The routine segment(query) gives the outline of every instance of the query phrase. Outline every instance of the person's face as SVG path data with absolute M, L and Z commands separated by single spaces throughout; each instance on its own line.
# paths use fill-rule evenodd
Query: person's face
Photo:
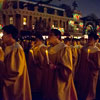
M 9 39 L 10 34 L 7 34 L 4 30 L 3 32 L 3 38 L 2 36 L 3 43 L 6 43 L 4 44 L 8 43 L 10 38 Z
M 66 41 L 68 42 L 65 42 L 66 45 L 70 46 L 70 41 Z
M 74 41 L 71 43 L 75 46 L 77 43 L 78 42 Z

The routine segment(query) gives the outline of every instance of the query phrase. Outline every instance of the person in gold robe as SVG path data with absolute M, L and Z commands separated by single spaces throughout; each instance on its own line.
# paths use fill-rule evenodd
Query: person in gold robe
M 46 68 L 47 62 L 45 58 L 46 58 L 46 52 L 45 52 L 47 48 L 47 46 L 43 43 L 43 39 L 41 34 L 39 33 L 41 32 L 36 32 L 36 36 L 35 34 L 36 39 L 34 45 L 34 47 L 29 50 L 28 66 L 29 73 L 31 85 L 32 94 L 33 98 L 33 100 L 42 100 L 43 98 L 43 86 L 44 88 L 43 83 L 43 79 L 44 81 L 43 77 L 46 71 L 43 70 Z
M 96 98 L 95 99 L 96 95 L 96 89 L 98 77 L 99 72 L 100 68 L 100 52 L 99 48 L 95 46 L 95 41 L 97 38 L 97 36 L 95 32 L 91 32 L 88 37 L 88 43 L 82 48 L 80 58 L 79 64 L 77 68 L 79 68 L 76 71 L 75 80 L 76 88 L 78 95 L 78 100 L 95 100 Z
M 0 47 L 0 100 L 2 100 L 2 91 L 3 79 L 2 81 L 3 77 L 4 71 L 3 73 L 4 69 L 4 53 L 2 49 L 2 47 Z
M 4 50 L 3 52 L 2 47 L 0 47 L 0 61 L 4 61 Z
M 17 41 L 16 43 L 16 39 L 18 32 L 18 31 L 16 27 L 12 25 L 7 25 L 3 27 L 3 38 L 2 36 L 3 41 L 6 45 L 5 50 L 5 57 L 4 61 L 5 67 L 5 71 L 4 69 L 5 74 L 3 80 L 4 81 L 3 88 L 3 100 L 32 100 L 31 91 L 29 80 L 29 78 L 27 68 L 25 56 L 24 52 L 21 46 Z
M 77 96 L 73 80 L 72 73 L 72 56 L 71 49 L 66 46 L 65 45 L 64 43 L 60 41 L 61 36 L 61 32 L 60 31 L 56 29 L 52 29 L 49 35 L 49 39 L 48 40 L 50 45 L 52 45 L 48 48 L 49 60 L 51 62 L 50 67 L 52 67 L 52 69 L 54 69 L 52 73 L 53 79 L 52 78 L 52 82 L 51 86 L 53 86 L 49 88 L 49 87 L 47 88 L 51 89 L 51 93 L 49 94 L 45 100 L 77 100 Z M 50 80 L 50 78 L 47 79 Z M 48 97 L 49 96 L 51 97 Z
M 77 66 L 78 60 L 78 49 L 76 47 L 77 44 L 76 39 L 72 39 L 72 46 L 71 44 L 72 55 L 73 67 L 73 78 L 75 74 L 75 70 Z

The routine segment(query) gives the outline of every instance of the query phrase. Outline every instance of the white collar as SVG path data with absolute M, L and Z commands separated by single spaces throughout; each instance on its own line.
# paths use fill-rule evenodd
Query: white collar
M 22 48 L 19 44 L 20 43 L 16 42 L 14 44 L 10 46 L 6 46 L 5 51 L 5 56 L 6 56 L 15 48 L 21 47 Z
M 50 54 L 54 54 L 61 50 L 62 48 L 66 47 L 64 43 L 62 42 L 60 42 L 60 43 L 54 46 L 49 48 L 49 50 L 48 50 Z

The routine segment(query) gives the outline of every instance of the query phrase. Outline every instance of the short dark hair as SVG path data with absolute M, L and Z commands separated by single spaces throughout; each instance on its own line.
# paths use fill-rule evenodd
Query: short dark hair
M 64 42 L 71 41 L 71 38 L 68 37 L 64 39 Z
M 40 40 L 43 41 L 43 38 L 41 33 L 37 31 L 36 33 L 35 31 L 35 38 Z
M 56 36 L 57 36 L 60 41 L 61 37 L 61 32 L 57 29 L 51 29 L 51 33 L 52 33 Z
M 10 24 L 11 25 L 7 25 L 2 28 L 2 30 L 8 34 L 11 34 L 14 39 L 16 40 L 18 35 L 18 30 L 15 26 Z
M 90 33 L 89 31 L 88 38 L 92 37 L 90 38 L 94 38 L 94 40 L 97 40 L 99 38 L 96 32 L 95 31 L 91 31 Z

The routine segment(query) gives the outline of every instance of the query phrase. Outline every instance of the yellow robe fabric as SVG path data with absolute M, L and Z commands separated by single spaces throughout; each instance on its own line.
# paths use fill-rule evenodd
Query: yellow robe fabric
M 3 93 L 4 100 L 32 100 L 31 94 L 31 90 L 29 81 L 29 77 L 28 75 L 26 61 L 24 52 L 22 48 L 19 44 L 20 43 L 15 42 L 17 43 L 12 44 L 14 45 L 8 46 L 6 47 L 5 52 L 5 61 L 4 59 L 5 67 L 5 76 L 4 80 Z
M 1 47 L 0 48 L 0 61 L 4 61 L 4 53 Z
M 47 48 L 44 44 L 43 44 L 36 46 L 29 51 L 28 66 L 29 73 L 31 85 L 32 93 L 38 92 L 38 93 L 42 91 L 41 88 L 42 90 L 42 85 L 43 75 L 44 69 L 47 62 L 45 58 L 46 58 L 46 53 L 45 52 Z
M 94 100 L 96 95 L 96 89 L 98 77 L 99 72 L 100 68 L 100 49 L 95 46 L 89 46 L 87 45 L 83 47 L 81 53 L 79 64 L 75 74 L 76 74 L 75 76 L 75 80 L 77 92 L 78 94 L 79 100 Z M 88 60 L 88 56 L 90 60 L 89 62 Z M 90 50 L 90 52 L 87 51 Z
M 72 61 L 72 53 L 70 48 L 66 46 L 65 45 L 65 44 L 61 42 L 61 43 L 58 44 L 50 48 L 49 48 L 48 52 L 49 50 L 49 55 L 50 61 L 54 64 L 59 67 L 57 71 L 57 75 L 56 73 L 57 77 L 56 79 L 57 81 L 57 90 L 58 100 L 77 100 L 77 96 L 73 80 L 72 73 L 72 64 L 73 66 Z M 62 69 L 62 74 L 63 74 L 60 78 L 59 74 L 59 70 L 61 72 Z M 55 81 L 54 79 L 53 81 Z
M 4 70 L 4 52 L 0 46 L 0 79 L 3 78 Z
M 73 74 L 73 76 L 74 78 L 75 70 L 77 66 L 76 67 L 78 60 L 78 51 L 76 47 L 75 46 L 71 46 L 72 54 L 73 67 L 73 72 L 72 70 Z
M 1 47 L 0 48 L 0 100 L 2 100 L 2 87 L 3 81 L 4 69 L 4 61 L 3 63 L 4 59 L 4 53 Z

